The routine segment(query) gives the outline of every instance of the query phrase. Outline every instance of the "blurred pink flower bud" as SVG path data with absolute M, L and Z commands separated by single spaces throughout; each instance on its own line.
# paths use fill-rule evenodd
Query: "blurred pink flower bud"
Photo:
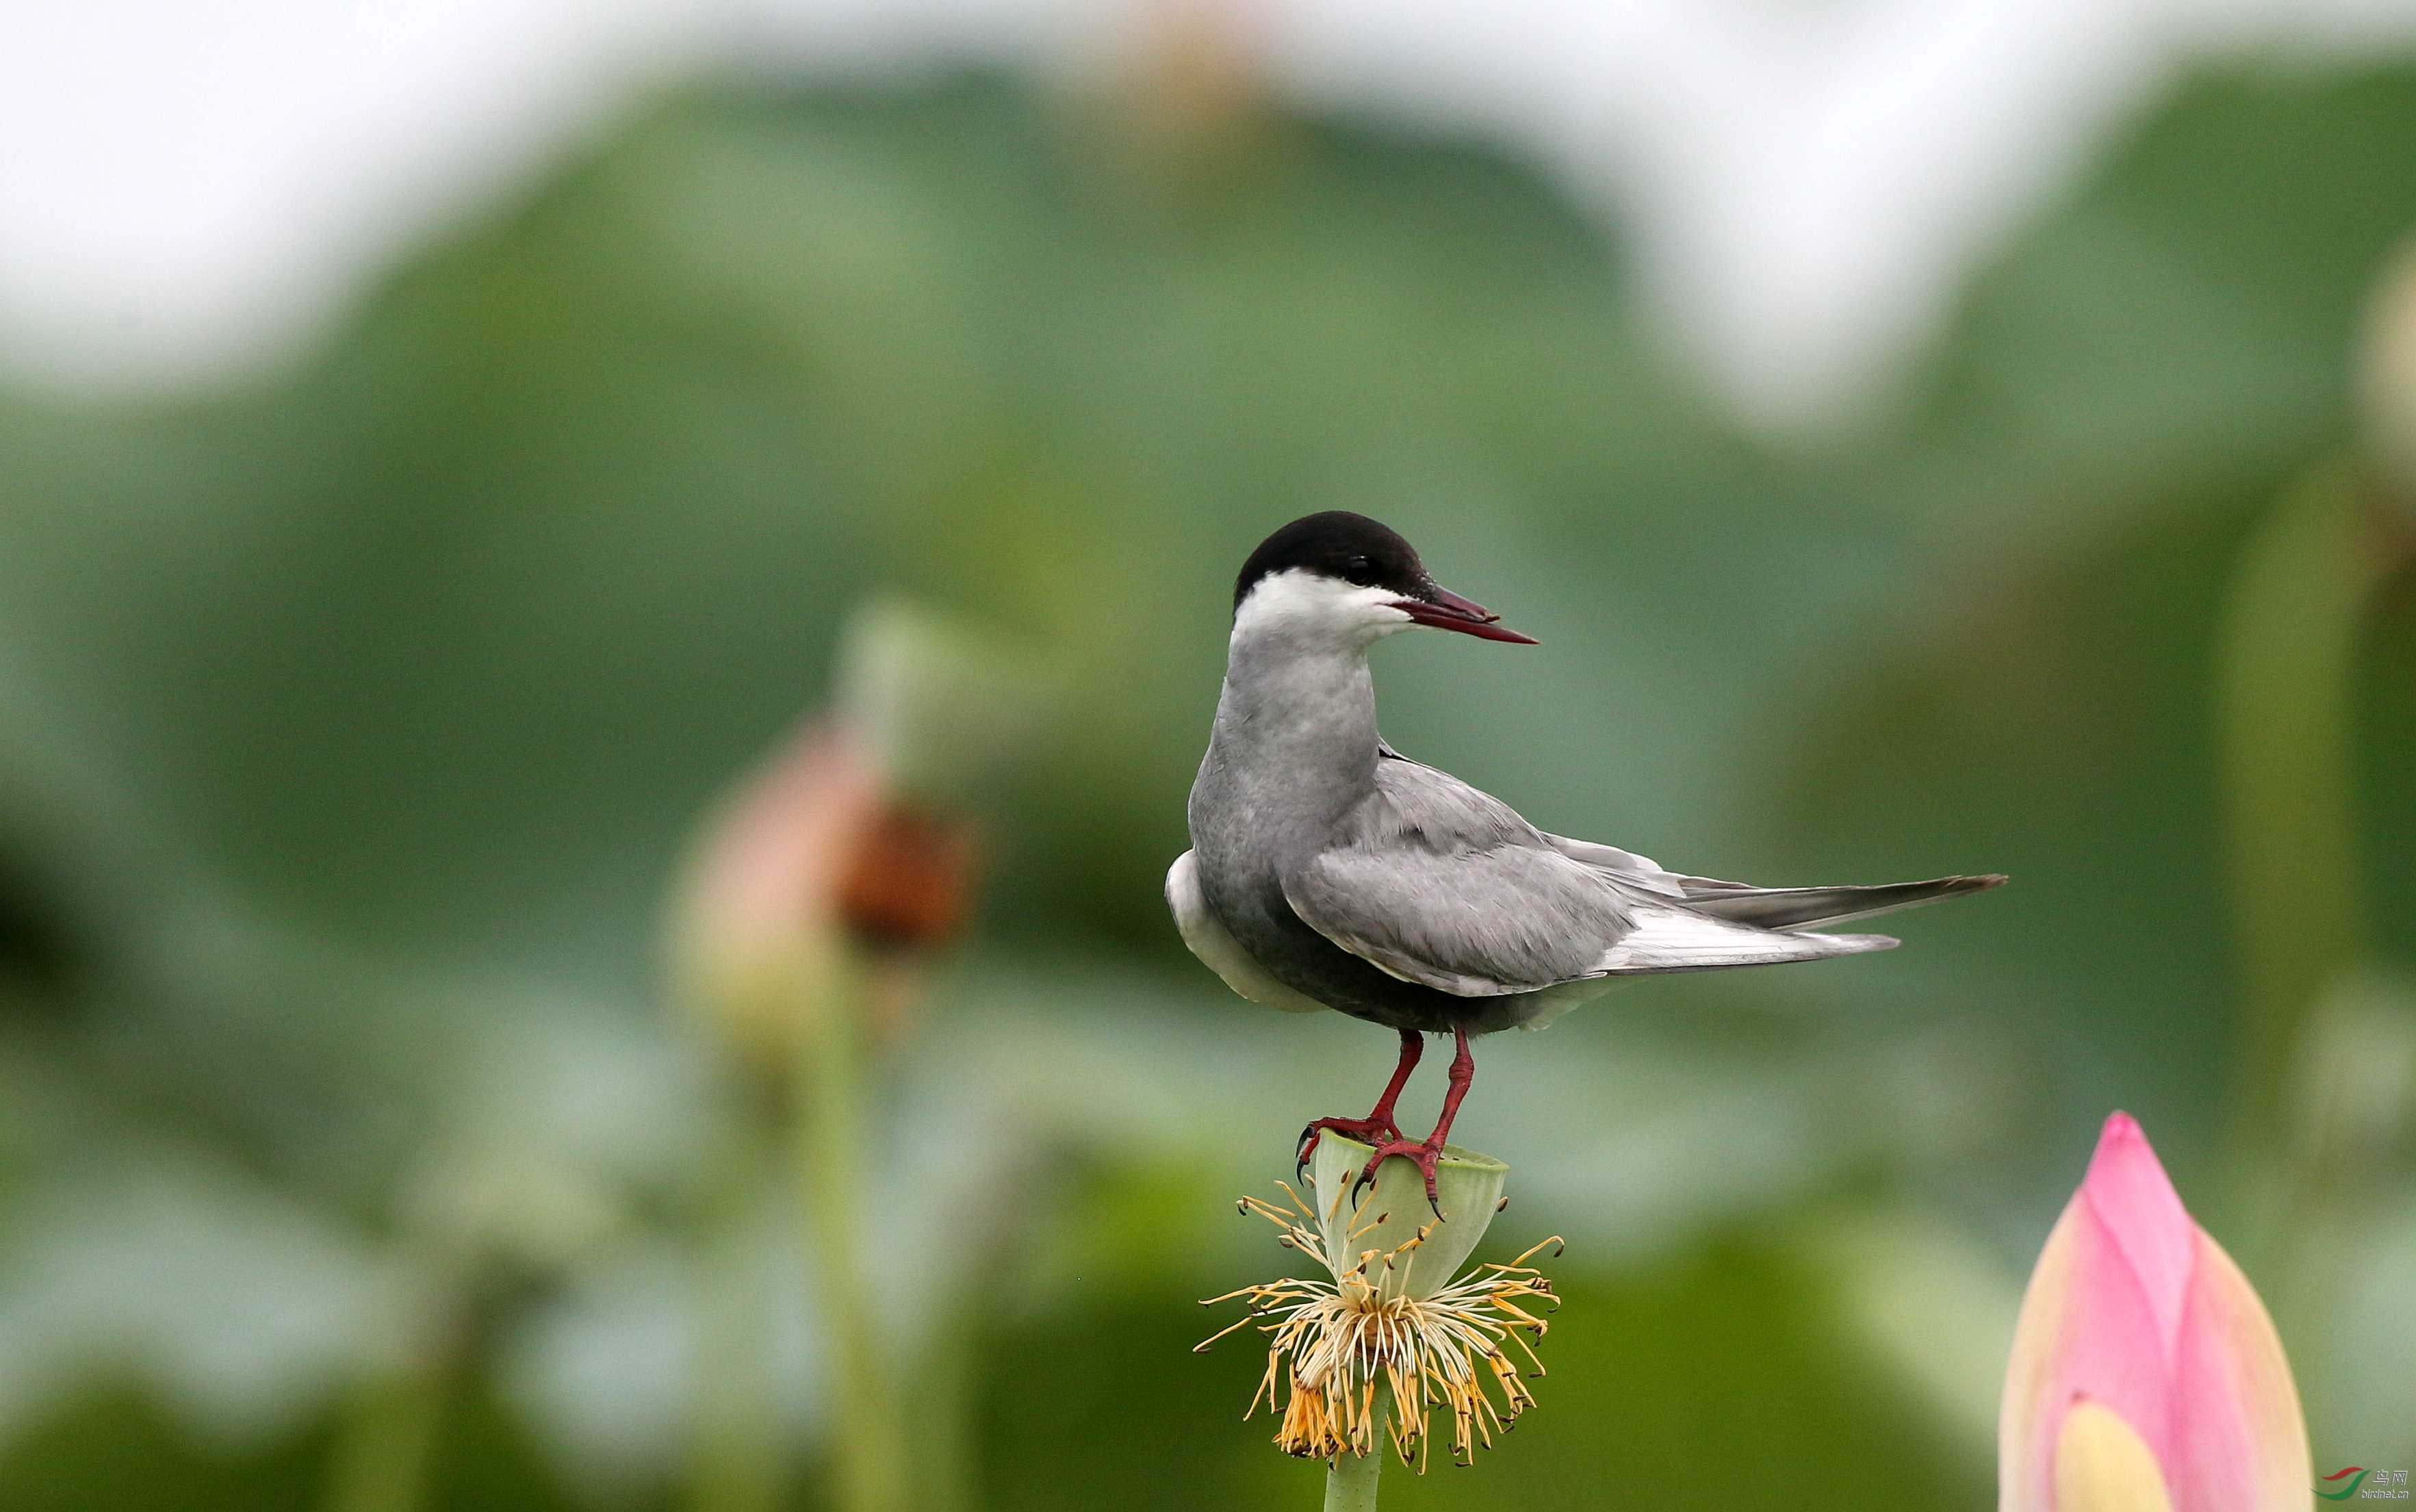
M 933 946 L 955 937 L 966 923 L 974 887 L 974 848 L 970 827 L 898 794 L 852 730 L 835 720 L 808 722 L 742 779 L 701 827 L 674 912 L 676 969 L 687 992 L 748 1060 L 781 1056 L 804 1012 L 832 992 L 848 946 Z M 899 984 L 883 975 L 870 1005 L 884 1021 L 896 1018 Z M 896 1030 L 894 1021 L 874 1024 L 877 1035 Z
M 2046 1243 L 2021 1307 L 2001 1406 L 2000 1449 L 2001 1512 L 2273 1512 L 2310 1505 L 2310 1453 L 2295 1386 L 2277 1335 L 2257 1294 L 2227 1254 L 2192 1220 L 2135 1120 L 2118 1111 L 2107 1120 L 2086 1177 Z
M 883 787 L 878 774 L 843 731 L 814 722 L 799 730 L 757 768 L 745 776 L 706 820 L 692 855 L 679 914 L 682 953 L 695 961 L 740 971 L 794 952 L 804 933 L 827 933 L 837 926 L 837 900 L 853 857 L 880 810 Z
M 902 603 L 879 599 L 852 611 L 839 641 L 827 712 L 809 720 L 739 780 L 702 824 L 672 911 L 678 988 L 743 1061 L 783 1066 L 823 1012 L 844 1003 L 877 1049 L 904 1033 L 926 951 L 952 941 L 967 928 L 975 900 L 979 853 L 972 815 L 982 806 L 985 780 L 1023 746 L 1047 700 L 1048 683 L 993 632 Z

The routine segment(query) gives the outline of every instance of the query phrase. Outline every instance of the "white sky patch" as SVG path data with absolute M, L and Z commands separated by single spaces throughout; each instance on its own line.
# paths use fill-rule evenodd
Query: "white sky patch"
M 1779 426 L 1833 416 L 1869 398 L 1947 309 L 1963 274 L 2194 54 L 2253 45 L 2314 58 L 2416 41 L 2416 8 L 2393 0 L 1235 0 L 1224 8 L 1280 88 L 1311 101 L 1480 131 L 1541 156 L 1584 198 L 1632 226 L 1666 327 L 1749 414 Z M 648 86 L 717 65 L 864 74 L 957 59 L 1009 61 L 1051 70 L 1106 68 L 1181 0 L 427 0 L 406 8 L 348 0 L 16 0 L 0 56 L 0 372 L 73 388 L 159 388 L 277 363 L 323 338 L 361 289 L 430 231 L 520 185 Z

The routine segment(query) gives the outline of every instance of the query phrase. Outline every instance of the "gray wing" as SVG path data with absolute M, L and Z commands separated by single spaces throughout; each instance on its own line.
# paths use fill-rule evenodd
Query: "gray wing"
M 1351 847 L 1327 850 L 1285 884 L 1285 897 L 1298 916 L 1328 940 L 1397 977 L 1459 996 L 1481 997 L 1530 991 L 1588 975 L 1627 927 L 1608 889 L 1583 876 L 1581 869 L 1550 852 L 1520 849 L 1455 854 L 1424 850 L 1394 855 Z
M 1607 873 L 1620 883 L 1679 900 L 1696 914 L 1771 930 L 1793 930 L 1859 919 L 1994 887 L 2009 880 L 2002 874 L 1952 876 L 1902 884 L 1772 888 L 1671 872 L 1643 856 L 1612 846 L 1548 835 L 1546 839 L 1562 853 Z
M 1637 866 L 1605 865 L 1570 854 L 1498 800 L 1441 771 L 1405 759 L 1386 746 L 1374 794 L 1343 828 L 1343 837 L 1285 880 L 1285 896 L 1297 915 L 1329 940 L 1397 977 L 1461 996 L 1497 996 L 1607 975 L 1778 962 L 1888 947 L 1887 937 L 1792 935 L 1729 922 L 1699 914 L 1644 877 L 1649 862 L 1608 847 L 1589 847 Z
M 1901 884 L 1771 888 L 1690 876 L 1674 877 L 1691 909 L 1706 915 L 1767 929 L 1793 929 L 1860 919 L 1992 888 L 2009 880 L 2002 874 L 1944 877 Z

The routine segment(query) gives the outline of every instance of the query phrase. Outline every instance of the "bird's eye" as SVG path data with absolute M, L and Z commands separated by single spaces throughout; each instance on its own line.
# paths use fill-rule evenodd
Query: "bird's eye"
M 1351 573 L 1367 573 L 1372 570 L 1372 560 L 1365 554 L 1353 554 L 1347 559 L 1346 567 Z

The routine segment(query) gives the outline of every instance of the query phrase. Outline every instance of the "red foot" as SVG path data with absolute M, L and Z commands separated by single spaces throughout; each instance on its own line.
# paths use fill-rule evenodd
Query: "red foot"
M 1401 1132 L 1390 1117 L 1372 1114 L 1367 1118 L 1358 1119 L 1336 1117 L 1316 1119 L 1304 1127 L 1296 1147 L 1296 1171 L 1305 1172 L 1323 1132 L 1330 1130 L 1355 1141 L 1372 1145 L 1386 1142 L 1399 1142 Z
M 1352 1202 L 1356 1202 L 1359 1191 L 1374 1184 L 1381 1165 L 1387 1158 L 1397 1157 L 1410 1159 L 1423 1175 L 1427 1198 L 1437 1218 L 1442 1219 L 1437 1186 L 1437 1167 L 1442 1153 L 1442 1143 L 1439 1136 L 1425 1142 L 1410 1142 L 1397 1136 L 1375 1147 L 1373 1155 L 1352 1186 Z

